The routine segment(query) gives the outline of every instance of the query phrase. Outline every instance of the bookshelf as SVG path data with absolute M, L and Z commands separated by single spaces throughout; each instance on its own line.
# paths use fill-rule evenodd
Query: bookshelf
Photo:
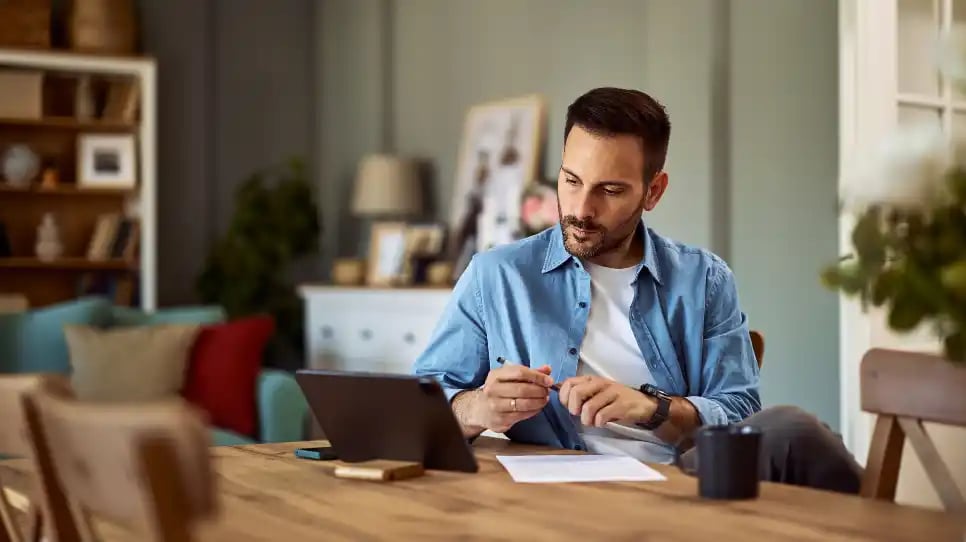
M 116 302 L 136 305 L 148 310 L 156 308 L 156 107 L 156 63 L 151 57 L 109 56 L 50 50 L 0 48 L 0 70 L 21 70 L 43 74 L 43 111 L 40 115 L 22 116 L 0 115 L 0 161 L 5 150 L 15 144 L 25 144 L 41 158 L 45 166 L 57 170 L 58 183 L 42 186 L 40 174 L 26 188 L 5 183 L 0 168 L 0 220 L 6 230 L 10 252 L 9 256 L 0 256 L 0 293 L 20 293 L 27 297 L 32 308 L 67 300 L 89 292 L 90 285 L 110 285 L 94 292 L 114 296 Z M 105 186 L 91 187 L 78 182 L 82 138 L 125 135 L 134 139 L 134 187 Z M 137 116 L 124 118 L 98 114 L 82 116 L 53 103 L 64 103 L 61 92 L 51 90 L 49 83 L 83 79 L 94 81 L 130 81 L 136 85 L 138 98 Z M 134 243 L 126 251 L 116 243 L 101 242 L 109 248 L 93 260 L 88 251 L 104 215 L 116 215 L 136 223 L 137 227 L 125 230 Z M 56 219 L 63 251 L 59 257 L 48 260 L 38 258 L 35 249 L 38 226 L 47 212 Z

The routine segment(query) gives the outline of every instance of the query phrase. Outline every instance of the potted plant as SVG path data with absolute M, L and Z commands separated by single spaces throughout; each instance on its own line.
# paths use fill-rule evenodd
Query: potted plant
M 234 213 L 227 231 L 213 246 L 197 282 L 197 287 L 203 302 L 221 305 L 231 319 L 254 314 L 270 314 L 275 318 L 277 335 L 269 345 L 267 357 L 279 365 L 293 357 L 300 362 L 304 350 L 302 307 L 290 274 L 291 264 L 300 259 L 318 253 L 320 226 L 314 195 L 301 160 L 292 159 L 289 165 L 255 173 L 236 190 Z
M 888 327 L 897 332 L 908 332 L 926 323 L 942 342 L 945 357 L 956 362 L 966 361 L 966 159 L 966 148 L 944 136 L 938 123 L 902 127 L 889 137 L 853 174 L 852 192 L 844 195 L 845 209 L 856 217 L 851 236 L 854 251 L 822 271 L 824 285 L 861 299 L 863 306 L 886 307 Z M 946 76 L 963 86 L 966 78 L 965 48 L 950 48 L 945 51 L 941 65 Z

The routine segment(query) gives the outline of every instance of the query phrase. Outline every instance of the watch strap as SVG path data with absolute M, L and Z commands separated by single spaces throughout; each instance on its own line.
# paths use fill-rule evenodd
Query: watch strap
M 671 397 L 662 390 L 650 384 L 644 384 L 639 389 L 640 393 L 653 397 L 657 400 L 657 408 L 648 421 L 644 422 L 639 422 L 635 425 L 648 430 L 654 430 L 661 426 L 668 418 L 670 414 Z

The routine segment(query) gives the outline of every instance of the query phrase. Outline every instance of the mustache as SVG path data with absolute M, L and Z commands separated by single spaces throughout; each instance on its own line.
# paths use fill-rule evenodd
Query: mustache
M 598 232 L 596 231 L 606 232 L 606 228 L 590 220 L 582 220 L 573 215 L 566 215 L 561 220 L 561 224 L 566 227 L 571 226 L 587 231 Z

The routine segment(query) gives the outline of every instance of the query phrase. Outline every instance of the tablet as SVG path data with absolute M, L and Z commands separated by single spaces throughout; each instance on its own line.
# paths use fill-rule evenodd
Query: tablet
M 421 462 L 426 469 L 477 472 L 478 466 L 475 457 L 438 382 L 434 378 L 406 375 L 307 369 L 296 371 L 296 379 L 315 417 L 341 461 L 354 462 L 379 459 Z

